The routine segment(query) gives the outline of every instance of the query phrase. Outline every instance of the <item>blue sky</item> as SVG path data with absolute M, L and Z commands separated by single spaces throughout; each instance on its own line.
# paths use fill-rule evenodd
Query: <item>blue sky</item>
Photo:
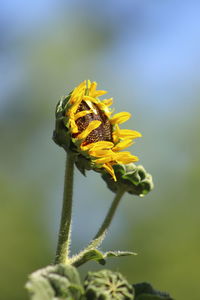
M 20 81 L 26 73 L 23 63 L 24 44 L 20 44 L 22 39 L 29 40 L 33 36 L 36 40 L 40 33 L 45 31 L 52 22 L 58 23 L 62 20 L 66 20 L 67 27 L 71 25 L 67 20 L 68 16 L 73 19 L 81 18 L 90 20 L 90 24 L 111 32 L 112 39 L 102 55 L 97 57 L 105 70 L 106 66 L 112 66 L 113 72 L 118 80 L 123 80 L 128 90 L 134 84 L 136 96 L 145 102 L 150 99 L 155 108 L 163 110 L 171 110 L 171 105 L 178 106 L 183 103 L 190 105 L 192 101 L 198 101 L 195 96 L 198 92 L 200 80 L 200 1 L 133 1 L 129 0 L 93 1 L 70 0 L 66 1 L 46 0 L 27 1 L 23 0 L 11 1 L 2 0 L 0 14 L 2 47 L 0 54 L 0 65 L 2 70 L 0 88 L 1 102 L 8 98 L 10 91 L 10 87 L 20 86 Z

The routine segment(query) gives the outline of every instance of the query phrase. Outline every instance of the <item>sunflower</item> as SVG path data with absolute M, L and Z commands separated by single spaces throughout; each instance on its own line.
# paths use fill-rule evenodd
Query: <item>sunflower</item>
M 108 92 L 101 90 L 96 90 L 97 83 L 89 80 L 85 80 L 72 91 L 68 97 L 65 113 L 66 120 L 65 125 L 68 129 L 72 142 L 79 153 L 87 159 L 89 159 L 94 169 L 105 169 L 112 177 L 116 182 L 116 177 L 112 166 L 116 164 L 127 164 L 132 162 L 136 162 L 138 158 L 127 151 L 120 151 L 132 145 L 134 139 L 141 136 L 140 132 L 126 129 L 120 129 L 119 124 L 123 123 L 131 117 L 131 114 L 127 112 L 122 112 L 112 115 L 114 113 L 110 108 L 113 102 L 112 98 L 101 100 L 98 98 Z

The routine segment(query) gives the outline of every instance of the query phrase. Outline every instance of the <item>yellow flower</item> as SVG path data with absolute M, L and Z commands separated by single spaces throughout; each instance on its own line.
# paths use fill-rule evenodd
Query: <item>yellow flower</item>
M 85 157 L 90 160 L 94 169 L 104 168 L 113 178 L 116 182 L 116 177 L 112 166 L 115 164 L 127 164 L 132 162 L 136 162 L 138 158 L 127 151 L 121 152 L 120 151 L 132 145 L 134 139 L 141 136 L 140 132 L 124 129 L 120 129 L 118 124 L 124 123 L 126 121 L 131 117 L 131 114 L 127 112 L 121 112 L 112 116 L 112 110 L 109 108 L 113 101 L 112 98 L 101 100 L 98 98 L 108 92 L 101 90 L 96 90 L 97 84 L 96 82 L 90 82 L 89 80 L 85 80 L 74 89 L 70 95 L 67 103 L 66 112 L 67 121 L 66 125 L 71 136 L 73 144 L 75 145 L 78 152 Z

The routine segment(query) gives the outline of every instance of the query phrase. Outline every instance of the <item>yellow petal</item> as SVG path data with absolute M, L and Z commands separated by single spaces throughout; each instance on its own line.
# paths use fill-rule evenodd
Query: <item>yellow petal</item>
M 87 128 L 76 137 L 78 139 L 85 139 L 92 131 L 100 126 L 101 122 L 102 121 L 95 120 L 91 122 L 90 122 Z
M 97 103 L 97 107 L 98 106 L 100 110 L 102 110 L 107 117 L 110 118 L 110 116 L 112 113 L 113 112 L 109 109 L 108 105 L 107 107 L 104 103 Z
M 100 96 L 105 94 L 108 92 L 103 90 L 102 90 L 98 90 L 93 93 L 93 97 L 100 97 Z
M 105 115 L 109 118 L 107 119 L 109 119 L 112 113 L 112 111 L 109 111 L 107 107 L 107 110 L 104 110 Z
M 137 138 L 142 136 L 142 134 L 136 131 L 125 129 L 121 129 L 117 131 L 116 134 L 121 138 L 130 138 L 132 139 Z M 114 133 L 115 135 L 115 132 Z
M 107 106 L 109 106 L 113 104 L 113 98 L 108 98 L 110 99 L 106 99 L 102 100 L 102 103 L 106 105 Z
M 120 138 L 119 139 L 119 134 L 118 133 L 120 129 L 119 130 L 119 126 L 120 125 L 116 124 L 114 126 L 114 131 L 112 135 L 114 143 L 117 144 L 115 143 L 119 142 Z
M 88 78 L 87 83 L 87 88 L 89 88 L 89 90 L 91 86 L 91 82 Z
M 103 103 L 97 103 L 98 106 L 100 110 L 104 110 L 102 111 L 108 110 L 108 107 Z
M 79 106 L 82 101 L 82 97 L 80 97 L 76 99 L 76 103 L 75 101 L 74 103 L 71 107 L 68 112 L 68 115 L 71 115 L 69 114 L 74 113 L 75 114 Z
M 92 110 L 86 110 L 84 111 L 83 111 L 76 113 L 74 117 L 75 119 L 76 120 L 80 118 L 80 117 L 84 117 L 85 115 L 93 113 L 92 112 Z
M 96 142 L 89 144 L 85 146 L 81 146 L 81 149 L 84 151 L 88 151 L 86 150 L 93 149 L 91 150 L 96 149 L 94 150 L 99 149 L 110 149 L 115 145 L 111 142 L 107 141 L 100 141 Z
M 116 145 L 119 141 L 120 140 L 118 136 L 114 134 L 113 135 L 113 140 Z
M 89 94 L 92 98 L 95 91 L 96 91 L 97 83 L 96 82 L 92 82 L 90 88 Z
M 110 120 L 111 124 L 120 124 L 126 122 L 131 116 L 131 114 L 127 112 L 122 112 L 115 114 Z
M 80 93 L 84 94 L 86 87 L 86 79 L 85 81 L 81 82 L 72 92 L 69 102 L 71 103 L 75 103 L 76 101 L 77 96 L 81 95 L 80 94 Z
M 92 104 L 94 103 L 88 100 L 85 100 L 86 103 L 92 111 L 92 113 L 96 114 L 97 116 L 98 112 L 94 104 Z
M 95 160 L 94 159 L 95 164 L 100 164 L 98 165 L 102 164 L 107 163 L 111 161 L 112 161 L 112 157 L 108 157 L 110 156 L 106 157 L 99 158 Z
M 132 145 L 133 143 L 132 139 L 127 139 L 125 140 L 124 140 L 120 142 L 114 147 L 111 149 L 114 151 L 119 151 L 124 149 Z
M 101 149 L 111 149 L 114 145 L 112 142 L 108 141 L 99 141 L 95 143 L 93 143 L 92 149 L 96 149 L 94 150 Z
M 111 159 L 112 155 L 112 151 L 110 150 L 103 150 L 101 149 L 93 150 L 93 148 L 89 150 L 89 154 L 92 156 L 97 157 L 108 157 L 108 155 Z
M 130 152 L 120 152 L 116 153 L 114 158 L 117 163 L 120 163 L 125 164 L 138 161 L 138 157 L 131 155 Z
M 69 124 L 70 122 L 71 132 L 72 133 L 78 133 L 78 128 L 76 124 L 74 119 L 70 119 Z
M 77 87 L 78 91 L 79 90 L 86 87 L 86 80 L 85 80 L 81 82 Z
M 114 170 L 111 164 L 107 163 L 105 163 L 104 165 L 103 163 L 103 168 L 105 168 L 108 173 L 113 177 L 114 181 L 117 181 L 114 171 Z
M 92 102 L 97 104 L 98 103 L 100 102 L 95 98 L 87 95 L 84 95 L 83 98 L 83 100 L 88 100 Z

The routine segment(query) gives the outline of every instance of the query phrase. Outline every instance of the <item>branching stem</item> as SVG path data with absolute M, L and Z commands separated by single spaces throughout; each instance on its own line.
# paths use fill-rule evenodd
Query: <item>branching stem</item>
M 107 214 L 102 224 L 97 233 L 93 239 L 94 240 L 98 239 L 105 234 L 109 227 L 111 223 L 116 211 L 120 201 L 125 192 L 125 190 L 123 189 L 119 189 L 115 196 Z

